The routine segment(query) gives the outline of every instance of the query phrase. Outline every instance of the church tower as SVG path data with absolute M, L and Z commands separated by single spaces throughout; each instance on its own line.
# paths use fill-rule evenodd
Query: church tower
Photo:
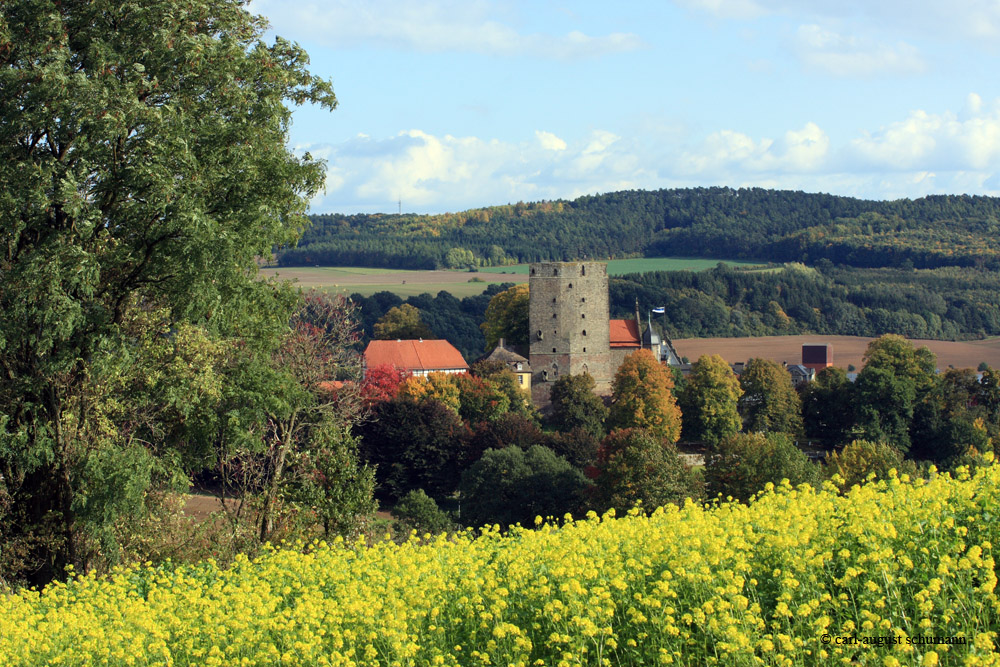
M 563 375 L 587 372 L 595 379 L 598 393 L 609 393 L 613 370 L 610 366 L 608 279 L 606 264 L 601 262 L 547 262 L 531 264 L 529 268 L 529 353 L 532 372 L 532 398 L 535 405 L 548 405 L 552 383 Z

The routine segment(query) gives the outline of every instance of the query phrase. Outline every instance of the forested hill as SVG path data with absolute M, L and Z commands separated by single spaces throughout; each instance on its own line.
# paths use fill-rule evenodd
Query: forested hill
M 915 200 L 871 201 L 830 195 L 754 188 L 738 190 L 718 187 L 648 191 L 624 191 L 575 199 L 499 206 L 438 215 L 311 215 L 313 224 L 296 247 L 278 251 L 280 265 L 340 265 L 424 268 L 479 266 L 550 260 L 599 259 L 629 256 L 691 256 L 810 262 L 825 258 L 835 263 L 864 267 L 907 266 L 930 268 L 945 266 L 1000 267 L 1000 197 L 935 195 Z

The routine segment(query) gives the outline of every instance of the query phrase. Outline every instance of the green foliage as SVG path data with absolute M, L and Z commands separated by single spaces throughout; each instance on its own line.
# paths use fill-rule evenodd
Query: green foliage
M 459 414 L 468 424 L 477 424 L 484 421 L 495 421 L 507 413 L 510 408 L 510 398 L 509 394 L 501 390 L 496 382 L 468 374 L 460 374 L 452 377 L 459 391 Z
M 488 451 L 461 476 L 461 520 L 467 526 L 479 526 L 496 523 L 503 527 L 519 523 L 530 527 L 538 515 L 560 517 L 566 513 L 578 513 L 583 506 L 584 495 L 591 484 L 580 471 L 545 447 L 536 445 L 525 451 L 515 447 Z
M 534 421 L 523 415 L 510 412 L 495 420 L 483 422 L 478 425 L 471 442 L 470 458 L 477 459 L 488 449 L 501 449 L 507 447 L 518 447 L 524 450 L 529 449 L 532 445 L 543 444 L 549 446 L 546 436 Z
M 831 366 L 820 370 L 813 382 L 809 383 L 803 388 L 801 398 L 804 427 L 807 437 L 821 439 L 831 447 L 844 442 L 854 423 L 853 386 L 843 369 Z
M 469 463 L 467 450 L 470 433 L 455 411 L 434 400 L 415 402 L 401 397 L 374 406 L 369 420 L 359 426 L 363 459 L 375 467 L 379 493 L 391 500 L 398 499 L 413 489 L 423 489 L 432 497 L 438 499 L 446 497 L 457 488 L 462 470 Z
M 313 228 L 298 247 L 281 253 L 278 260 L 287 265 L 342 265 L 431 268 L 443 265 L 452 249 L 465 249 L 494 263 L 546 261 L 587 257 L 657 256 L 683 254 L 692 257 L 748 258 L 778 262 L 825 262 L 859 267 L 896 266 L 906 271 L 946 266 L 972 267 L 981 264 L 996 269 L 1000 247 L 995 239 L 1000 200 L 991 197 L 933 196 L 916 200 L 870 201 L 820 194 L 747 188 L 712 187 L 647 191 L 635 190 L 580 197 L 572 201 L 523 203 L 438 215 L 315 215 Z M 502 245 L 503 259 L 492 248 Z
M 465 268 L 475 266 L 477 262 L 473 252 L 464 248 L 451 248 L 445 255 L 444 263 L 447 268 Z
M 195 0 L 180 6 L 171 0 L 61 2 L 14 0 L 0 4 L 0 243 L 6 249 L 0 270 L 0 362 L 5 379 L 0 388 L 0 462 L 6 479 L 17 482 L 16 499 L 30 506 L 8 530 L 17 535 L 46 535 L 32 577 L 38 584 L 61 574 L 66 564 L 85 570 L 95 548 L 111 548 L 110 536 L 137 511 L 134 490 L 146 482 L 151 469 L 168 469 L 218 442 L 209 436 L 208 397 L 199 386 L 183 387 L 199 373 L 172 375 L 181 385 L 147 384 L 139 405 L 129 389 L 143 379 L 129 369 L 153 368 L 148 356 L 181 325 L 200 327 L 209 339 L 248 338 L 243 353 L 267 348 L 287 322 L 291 295 L 256 279 L 256 258 L 294 240 L 306 222 L 301 214 L 322 183 L 324 166 L 309 156 L 297 157 L 286 147 L 290 113 L 285 101 L 335 107 L 331 85 L 308 74 L 306 53 L 286 40 L 263 44 L 264 25 L 239 3 Z M 192 415 L 195 429 L 174 420 L 178 411 Z M 107 494 L 97 507 L 87 494 L 98 489 Z
M 910 430 L 916 405 L 934 386 L 935 356 L 925 348 L 915 349 L 910 342 L 897 335 L 885 335 L 871 342 L 865 355 L 866 366 L 859 374 L 854 387 L 857 425 L 864 437 L 871 440 L 885 440 L 905 453 L 909 451 L 911 443 Z
M 738 401 L 742 392 L 739 381 L 725 360 L 720 355 L 704 355 L 693 365 L 686 385 L 680 399 L 685 440 L 701 440 L 713 446 L 724 438 L 739 431 L 742 424 L 738 411 Z
M 552 411 L 549 422 L 560 432 L 568 432 L 580 428 L 596 438 L 601 438 L 604 434 L 604 421 L 609 413 L 603 401 L 595 392 L 596 384 L 592 376 L 585 372 L 577 375 L 561 375 L 553 384 L 550 395 Z
M 766 271 L 736 270 L 726 267 L 700 272 L 680 271 L 649 273 L 612 278 L 608 287 L 612 317 L 625 317 L 634 311 L 634 301 L 664 305 L 663 326 L 675 336 L 755 336 L 791 333 L 810 333 L 876 336 L 894 332 L 912 338 L 952 339 L 964 336 L 1000 333 L 1000 308 L 993 296 L 1000 287 L 1000 273 L 986 269 L 946 267 L 909 272 L 894 268 L 875 269 L 840 266 L 819 273 L 797 271 L 789 264 Z M 778 316 L 779 309 L 788 320 Z
M 878 479 L 888 479 L 890 470 L 896 470 L 898 474 L 915 473 L 915 466 L 911 463 L 904 468 L 903 453 L 889 444 L 884 442 L 861 440 L 854 440 L 838 452 L 834 451 L 829 453 L 825 460 L 824 472 L 827 478 L 831 478 L 835 475 L 839 476 L 838 484 L 843 490 L 866 481 L 871 474 Z
M 704 472 L 707 493 L 709 498 L 721 495 L 743 501 L 762 491 L 768 483 L 778 484 L 784 479 L 788 479 L 793 486 L 805 483 L 815 483 L 818 479 L 818 469 L 801 450 L 796 447 L 786 435 L 775 433 L 765 435 L 758 433 L 747 434 L 739 433 L 723 438 L 714 450 L 706 456 Z
M 596 465 L 600 442 L 594 434 L 582 428 L 577 427 L 567 432 L 549 433 L 545 444 L 558 455 L 566 459 L 575 466 L 588 473 Z
M 360 462 L 358 440 L 343 425 L 331 419 L 317 425 L 313 430 L 306 446 L 294 452 L 290 463 L 293 473 L 285 484 L 287 499 L 314 516 L 327 539 L 339 536 L 353 538 L 363 533 L 376 514 L 377 504 L 374 499 L 375 483 L 375 469 Z
M 738 379 L 743 392 L 738 402 L 738 407 L 743 419 L 744 429 L 749 432 L 775 432 L 796 435 L 801 433 L 803 429 L 801 400 L 792 383 L 791 375 L 781 364 L 767 359 L 750 359 Z
M 419 310 L 412 305 L 404 303 L 391 309 L 374 324 L 374 339 L 383 340 L 401 339 L 408 340 L 424 338 L 429 339 L 434 339 L 434 334 L 422 321 Z
M 454 527 L 454 523 L 448 515 L 438 507 L 437 503 L 420 488 L 407 493 L 393 508 L 392 513 L 396 520 L 392 528 L 397 539 L 405 539 L 413 530 L 418 534 L 430 533 L 437 534 L 451 531 Z
M 529 296 L 527 284 L 518 284 L 494 296 L 490 301 L 485 313 L 485 321 L 480 325 L 486 338 L 486 349 L 491 350 L 497 345 L 500 339 L 504 339 L 505 344 L 515 346 L 528 344 L 529 319 Z
M 673 378 L 671 372 L 653 356 L 652 351 L 641 349 L 627 356 L 615 374 L 612 385 L 612 401 L 607 420 L 608 429 L 641 428 L 647 429 L 657 437 L 673 445 L 679 439 L 681 428 L 681 413 L 673 394 Z
M 682 503 L 686 497 L 700 497 L 700 484 L 680 458 L 675 445 L 648 429 L 638 427 L 612 431 L 601 443 L 597 457 L 596 500 L 601 511 L 612 508 L 623 513 L 640 503 L 648 510 L 671 503 Z
M 431 338 L 448 340 L 468 359 L 474 359 L 483 353 L 485 341 L 480 325 L 484 319 L 486 309 L 492 297 L 508 288 L 510 283 L 491 285 L 481 294 L 459 300 L 447 291 L 441 291 L 435 296 L 424 294 L 407 298 L 405 302 L 419 310 L 422 321 L 434 332 Z M 398 296 L 389 292 L 378 292 L 369 297 L 356 293 L 351 295 L 351 301 L 358 307 L 363 338 L 369 339 L 374 337 L 374 324 L 392 308 L 404 303 Z

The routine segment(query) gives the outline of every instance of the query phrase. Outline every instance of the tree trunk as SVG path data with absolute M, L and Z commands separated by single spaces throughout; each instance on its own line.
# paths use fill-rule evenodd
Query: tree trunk
M 260 541 L 265 543 L 273 531 L 273 512 L 280 483 L 287 456 L 294 443 L 294 434 L 296 426 L 296 418 L 294 414 L 289 418 L 288 422 L 282 429 L 283 433 L 279 440 L 278 449 L 271 478 L 268 484 L 261 515 L 260 534 Z

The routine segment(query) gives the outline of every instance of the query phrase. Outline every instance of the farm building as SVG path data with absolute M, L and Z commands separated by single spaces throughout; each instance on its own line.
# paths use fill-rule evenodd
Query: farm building
M 505 342 L 502 337 L 495 348 L 488 354 L 476 361 L 500 361 L 509 369 L 514 373 L 522 390 L 530 393 L 531 389 L 531 369 L 529 360 L 516 352 L 505 346 Z
M 816 372 L 833 365 L 833 347 L 829 344 L 802 344 L 802 365 L 812 369 Z
M 398 340 L 374 340 L 369 343 L 364 352 L 364 369 L 373 368 L 377 366 L 388 365 L 418 376 L 425 376 L 432 372 L 455 374 L 468 372 L 469 366 L 458 350 L 446 340 Z

